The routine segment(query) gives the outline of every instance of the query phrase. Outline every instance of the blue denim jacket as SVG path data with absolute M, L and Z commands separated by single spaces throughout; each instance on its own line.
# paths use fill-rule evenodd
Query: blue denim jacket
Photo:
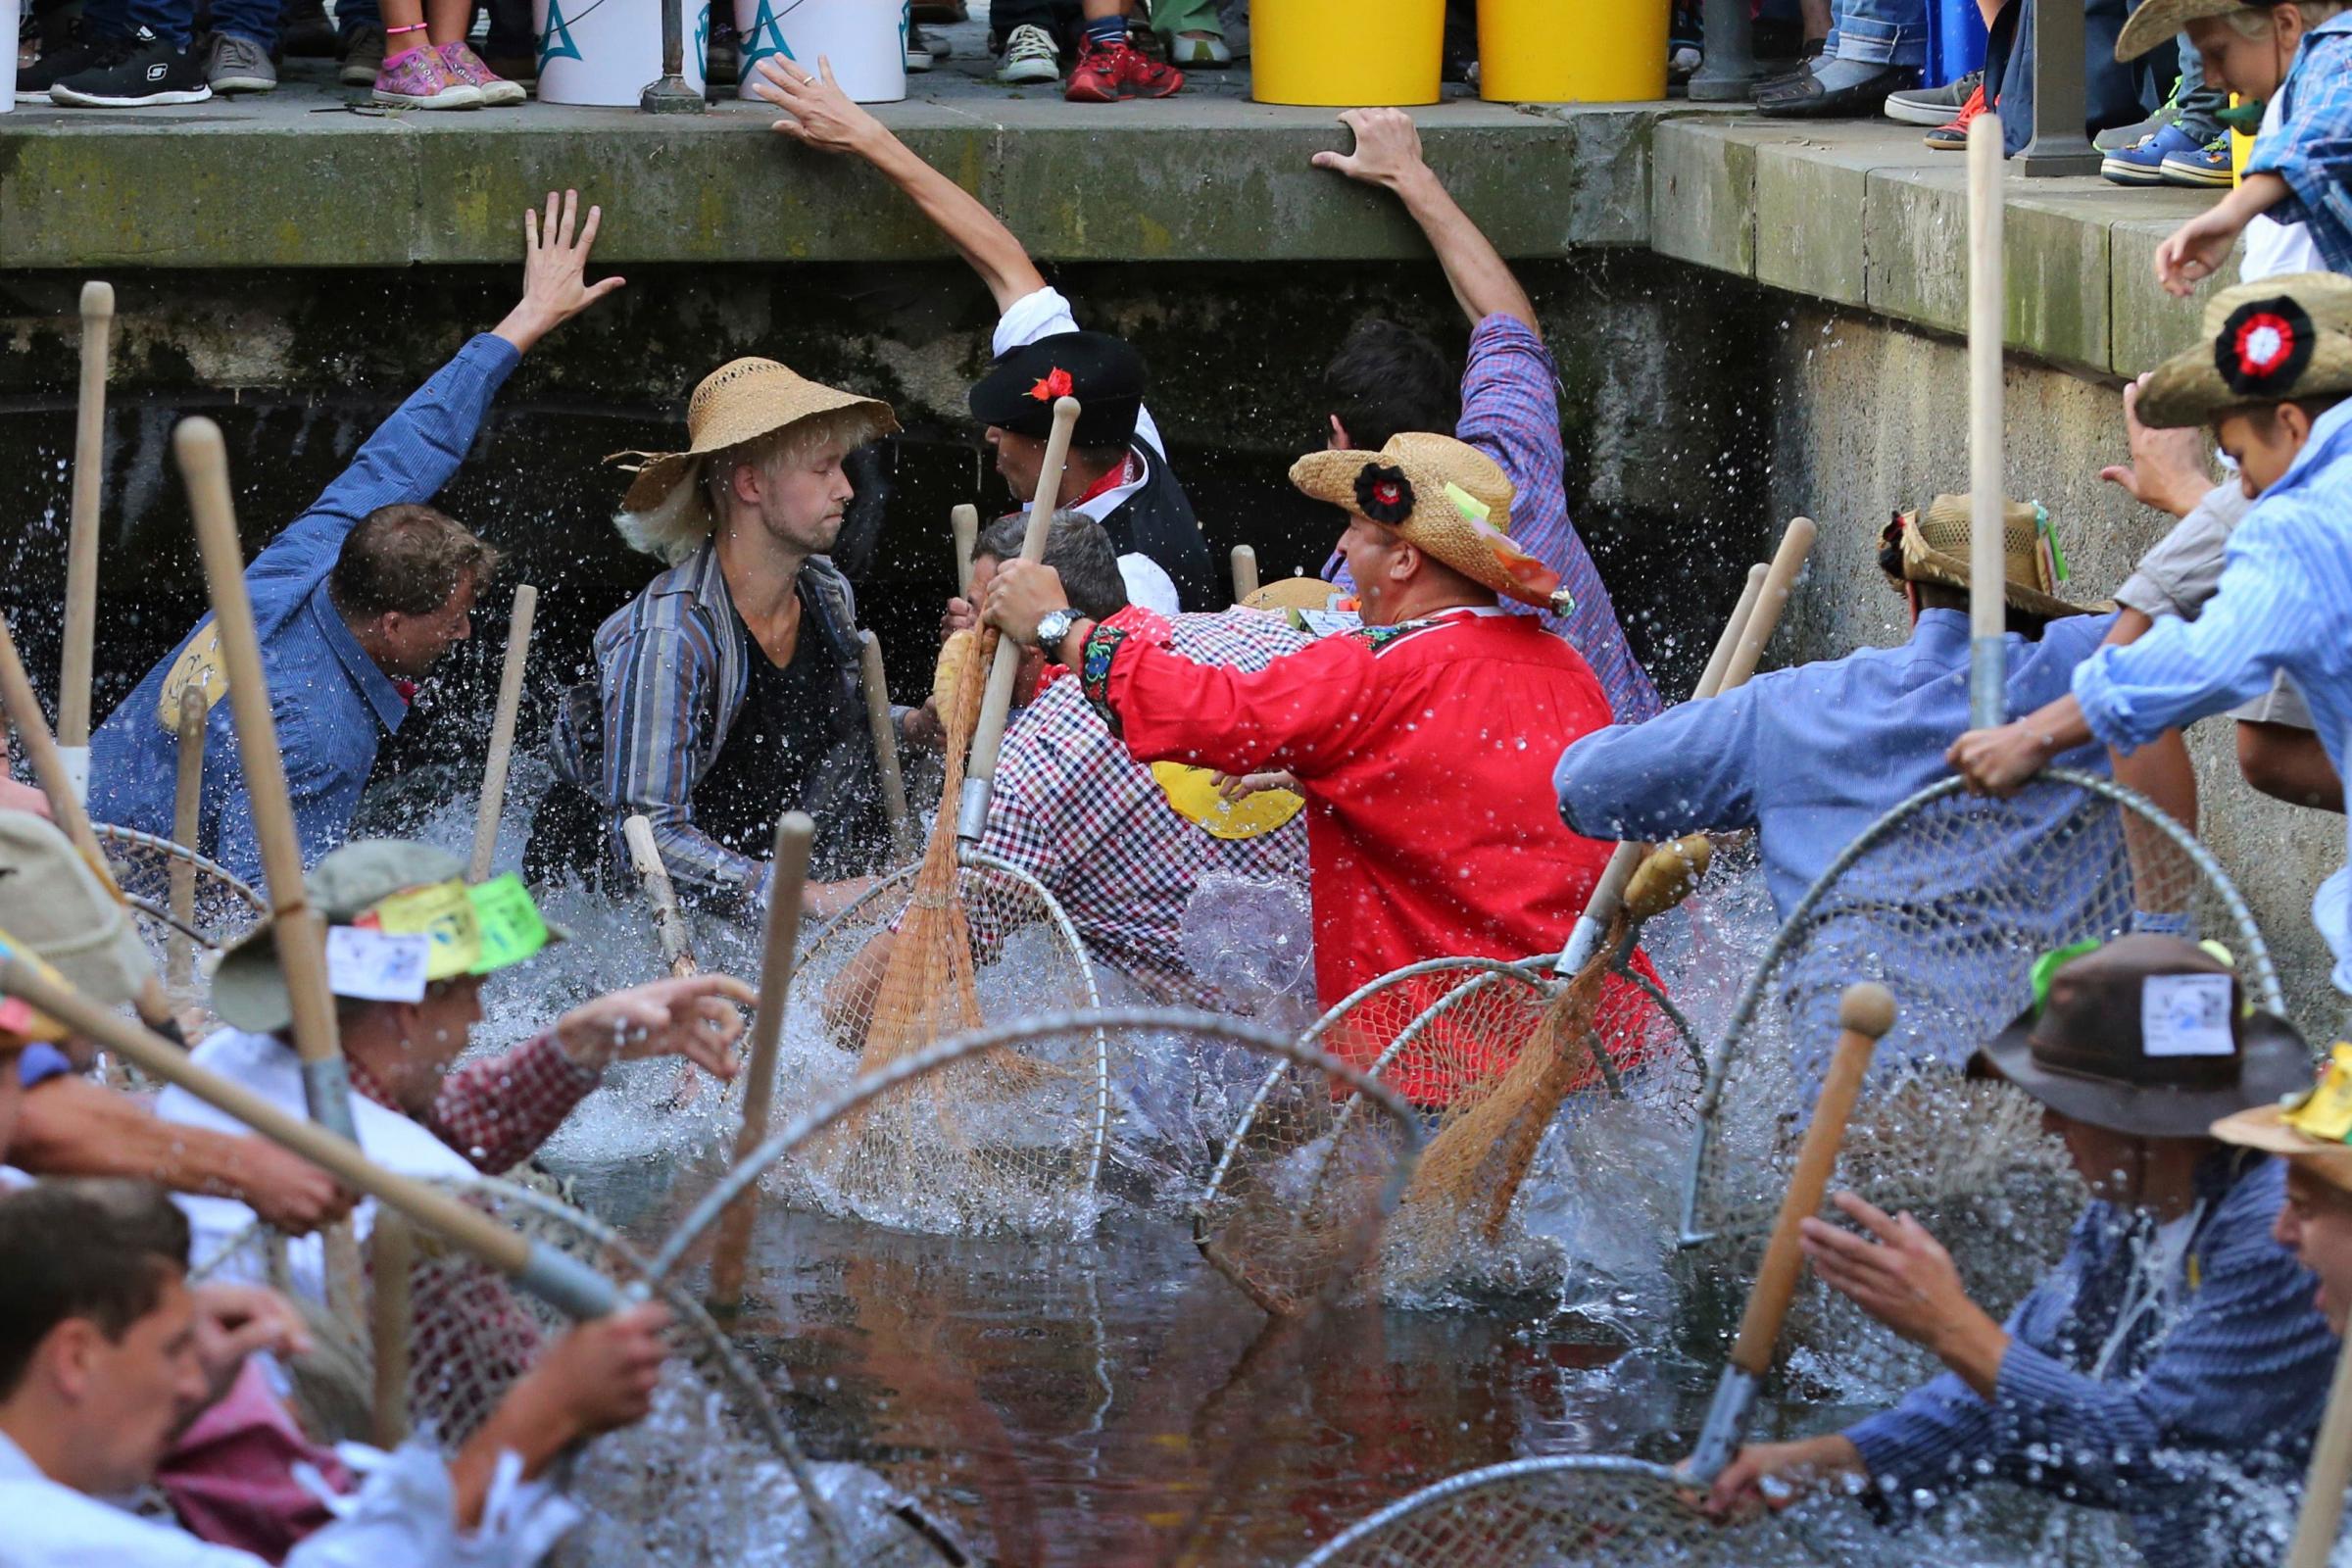
M 494 396 L 520 358 L 517 349 L 497 336 L 477 335 L 396 411 L 315 504 L 247 566 L 246 575 L 304 861 L 309 864 L 343 842 L 372 768 L 381 735 L 397 730 L 409 708 L 406 696 L 364 653 L 329 599 L 326 583 L 348 534 L 369 514 L 388 505 L 427 503 L 447 484 L 467 453 Z M 212 640 L 209 613 L 172 655 L 157 663 L 93 736 L 89 810 L 93 818 L 168 836 L 172 833 L 178 748 L 175 714 L 163 713 L 168 686 L 176 704 L 175 665 Z M 261 880 L 260 855 L 224 686 L 211 686 L 197 849 L 252 882 Z

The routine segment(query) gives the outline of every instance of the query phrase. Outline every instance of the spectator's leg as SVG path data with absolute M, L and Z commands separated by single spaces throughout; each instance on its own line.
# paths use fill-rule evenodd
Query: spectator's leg
M 990 50 L 998 56 L 997 79 L 1009 83 L 1042 83 L 1060 79 L 1062 60 L 1076 57 L 1079 15 L 1077 0 L 994 0 L 990 13 L 991 24 Z
M 127 30 L 135 33 L 138 28 L 145 27 L 166 43 L 184 52 L 190 45 L 193 37 L 194 7 L 190 0 L 126 0 Z
M 503 76 L 524 80 L 536 74 L 536 42 L 530 0 L 488 0 L 489 23 L 484 51 L 491 68 Z M 716 8 L 731 13 L 730 0 L 716 0 Z M 713 24 L 718 20 L 714 10 Z
M 1817 116 L 1878 114 L 1887 94 L 1915 83 L 1926 62 L 1928 22 L 1926 0 L 1834 0 L 1832 27 L 1821 58 L 1800 74 L 1761 85 L 1755 97 L 1760 110 L 1774 116 Z
M 265 58 L 277 44 L 281 0 L 211 0 L 211 27 L 214 32 L 243 39 L 256 46 Z
M 1216 0 L 1152 0 L 1151 24 L 1161 40 L 1167 59 L 1183 67 L 1230 65 L 1232 57 L 1226 46 Z
M 2175 100 L 2179 122 L 2200 144 L 2212 141 L 2224 129 L 2217 115 L 2228 106 L 2228 92 L 2205 81 L 2201 57 L 2188 33 L 2184 31 L 2176 40 L 2180 77 Z

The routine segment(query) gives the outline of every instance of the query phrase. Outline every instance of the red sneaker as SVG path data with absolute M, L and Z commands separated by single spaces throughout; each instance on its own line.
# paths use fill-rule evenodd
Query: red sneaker
M 1952 121 L 1928 132 L 1922 139 L 1931 150 L 1965 151 L 1968 145 L 1969 127 L 1974 121 L 1988 111 L 1981 83 Z
M 1089 44 L 1073 69 L 1064 92 L 1066 101 L 1107 103 L 1138 96 L 1164 97 L 1179 91 L 1184 83 L 1183 73 L 1165 64 L 1149 58 L 1123 41 L 1105 46 Z

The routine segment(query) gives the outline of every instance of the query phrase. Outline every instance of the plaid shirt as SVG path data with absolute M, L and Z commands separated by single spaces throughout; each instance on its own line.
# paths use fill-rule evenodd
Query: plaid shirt
M 1194 976 L 1181 952 L 1181 923 L 1200 875 L 1210 872 L 1304 883 L 1307 836 L 1301 816 L 1259 838 L 1219 840 L 1171 808 L 1148 765 L 1136 761 L 1088 701 L 1078 680 L 1063 678 L 1047 685 L 1008 729 L 998 768 L 984 852 L 1020 866 L 1056 896 L 1093 958 L 1117 968 L 1164 1001 L 1213 1005 L 1215 996 Z M 1171 651 L 1198 663 L 1256 670 L 1308 641 L 1277 616 L 1237 609 L 1216 614 L 1182 614 L 1171 620 Z
M 480 1058 L 454 1068 L 444 1079 L 428 1114 L 415 1119 L 484 1174 L 499 1175 L 527 1159 L 602 1080 L 602 1072 L 575 1065 L 548 1032 L 497 1055 Z M 346 1058 L 352 1090 L 388 1110 L 408 1114 L 359 1061 Z
M 1592 668 L 1618 723 L 1640 723 L 1658 713 L 1662 705 L 1653 684 L 1632 654 L 1607 590 L 1569 514 L 1564 486 L 1556 366 L 1538 333 L 1514 317 L 1494 314 L 1481 321 L 1472 333 L 1456 437 L 1493 457 L 1515 487 L 1509 529 L 1512 539 L 1540 562 L 1557 572 L 1574 605 L 1564 617 L 1505 599 L 1503 607 L 1515 613 L 1540 614 L 1544 626 L 1569 640 Z M 1343 587 L 1353 588 L 1342 559 L 1335 552 L 1323 575 Z
M 2266 129 L 2257 139 L 2245 172 L 2277 174 L 2288 184 L 2290 194 L 2266 215 L 2281 223 L 2303 223 L 2329 270 L 2352 271 L 2352 16 L 2337 16 L 2307 32 L 2280 89 L 2281 107 L 2277 129 Z

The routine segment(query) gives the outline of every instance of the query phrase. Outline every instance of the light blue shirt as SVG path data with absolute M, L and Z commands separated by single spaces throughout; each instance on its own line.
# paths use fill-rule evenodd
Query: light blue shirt
M 1899 802 L 1949 775 L 1945 751 L 1968 726 L 1969 621 L 1964 612 L 1924 610 L 1909 643 L 1761 674 L 1731 693 L 1675 707 L 1642 725 L 1610 727 L 1580 739 L 1562 754 L 1553 780 L 1568 826 L 1591 837 L 1657 842 L 1696 830 L 1756 829 L 1766 885 L 1784 921 L 1841 852 Z M 2128 873 L 2120 830 L 2103 820 L 2089 834 L 2058 835 L 2081 802 L 2077 790 L 2045 786 L 1999 805 L 1962 801 L 1937 809 L 1999 814 L 1996 831 L 2047 862 L 2058 854 L 2066 875 L 2033 910 L 2002 899 L 1996 924 L 1961 921 L 1986 872 L 1978 864 L 1904 853 L 1900 844 L 1858 863 L 1843 878 L 1782 981 L 1793 1060 L 1810 1073 L 1834 1044 L 1838 992 L 1855 980 L 1886 983 L 1898 998 L 1898 1023 L 1878 1052 L 1883 1064 L 1927 1058 L 1955 1064 L 2025 1005 L 2027 970 L 2036 954 L 2078 937 L 2087 908 L 2115 906 Z M 2006 637 L 2009 711 L 2027 713 L 2064 694 L 2075 669 L 2109 630 L 2111 616 L 2075 616 L 2052 621 L 2038 641 Z M 2105 774 L 2106 752 L 2090 745 L 2061 756 L 2060 765 Z M 1938 933 L 1907 946 L 1897 939 L 1904 929 Z M 1905 909 L 1934 912 L 1906 922 Z
M 2117 749 L 2136 749 L 2164 730 L 2227 710 L 2270 690 L 2278 671 L 2289 673 L 2306 699 L 2318 737 L 2340 776 L 2352 759 L 2352 402 L 2324 413 L 2282 477 L 2262 494 L 2228 542 L 2219 588 L 2195 620 L 2161 619 L 2136 643 L 2098 652 L 2076 674 L 2072 689 L 2094 735 Z M 2338 991 L 2352 992 L 2352 932 L 2347 931 L 2343 891 L 2347 874 L 2340 869 L 2323 886 L 2313 915 L 2337 959 L 2332 980 Z
M 318 500 L 251 563 L 245 571 L 304 862 L 309 865 L 343 842 L 371 771 L 381 735 L 395 731 L 407 713 L 409 699 L 361 648 L 330 599 L 327 582 L 347 537 L 368 514 L 389 505 L 430 502 L 464 462 L 493 397 L 520 358 L 517 349 L 493 334 L 475 336 L 388 418 Z M 93 736 L 88 809 L 94 819 L 172 837 L 178 747 L 176 728 L 159 715 L 160 699 L 175 661 L 213 622 L 209 613 L 180 645 L 155 665 Z M 262 880 L 260 855 L 239 757 L 231 706 L 223 694 L 209 710 L 197 848 L 251 883 Z

